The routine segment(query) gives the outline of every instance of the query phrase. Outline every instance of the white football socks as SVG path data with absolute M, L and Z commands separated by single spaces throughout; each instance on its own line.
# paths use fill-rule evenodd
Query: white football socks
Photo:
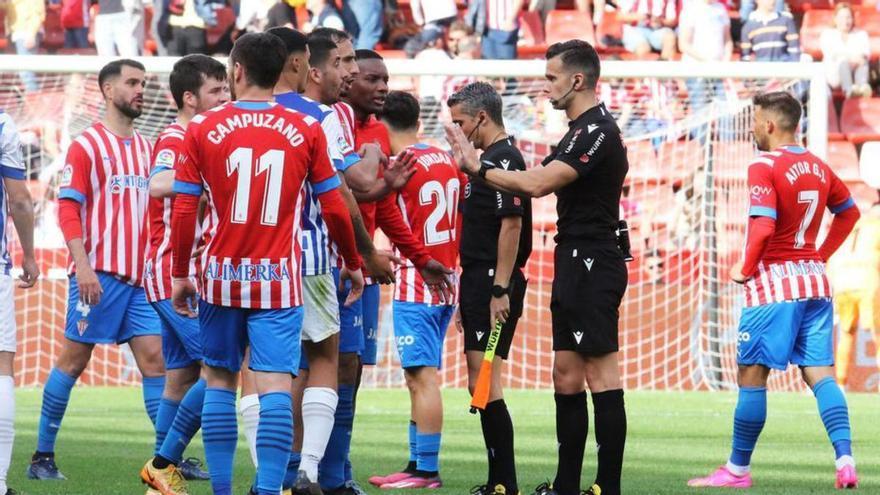
M 256 468 L 258 465 L 256 448 L 258 424 L 259 424 L 260 411 L 259 394 L 251 394 L 240 397 L 239 406 L 239 411 L 242 417 L 244 432 L 248 445 L 253 464 Z
M 8 469 L 10 465 L 14 436 L 15 405 L 14 386 L 14 381 L 12 376 L 0 376 L 0 494 L 5 494 L 7 490 L 6 480 Z
M 304 392 L 302 404 L 302 421 L 304 434 L 302 447 L 300 468 L 312 482 L 317 482 L 319 464 L 323 457 L 333 429 L 335 412 L 338 402 L 337 392 L 331 388 L 317 387 L 307 387 Z
M 739 466 L 733 463 L 728 460 L 726 467 L 729 472 L 739 477 L 744 476 L 750 472 L 750 466 Z

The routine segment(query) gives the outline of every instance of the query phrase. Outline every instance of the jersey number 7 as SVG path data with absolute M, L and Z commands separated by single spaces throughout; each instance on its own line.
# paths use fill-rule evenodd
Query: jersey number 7
M 798 192 L 798 204 L 807 204 L 807 210 L 805 214 L 795 238 L 795 248 L 800 249 L 804 247 L 806 243 L 805 236 L 807 230 L 812 222 L 818 207 L 819 199 L 819 192 L 816 190 L 806 190 Z

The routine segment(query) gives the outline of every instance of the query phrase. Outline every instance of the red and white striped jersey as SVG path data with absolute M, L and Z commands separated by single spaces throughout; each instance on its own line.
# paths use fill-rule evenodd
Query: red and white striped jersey
M 326 139 L 317 119 L 269 102 L 236 101 L 225 104 L 195 117 L 189 124 L 184 142 L 185 158 L 176 167 L 175 186 L 179 201 L 180 194 L 201 195 L 203 186 L 208 198 L 207 215 L 210 219 L 206 248 L 201 259 L 201 277 L 202 296 L 207 303 L 229 307 L 275 309 L 301 306 L 301 220 L 304 184 L 307 179 L 316 195 L 338 188 L 339 180 L 329 160 Z
M 485 0 L 486 12 L 486 24 L 488 28 L 496 30 L 504 30 L 509 29 L 503 25 L 511 15 L 514 19 L 514 29 L 519 26 L 518 13 L 514 11 L 515 7 L 518 2 L 515 0 Z
M 148 242 L 146 222 L 146 215 L 149 198 L 148 183 L 152 145 L 136 131 L 129 137 L 120 137 L 97 121 L 72 142 L 68 150 L 59 191 L 59 199 L 70 199 L 80 203 L 83 226 L 83 242 L 93 270 L 110 273 L 133 285 L 140 285 L 144 267 L 145 253 Z M 69 264 L 69 274 L 76 273 L 72 258 Z
M 349 145 L 354 151 L 358 151 L 355 147 L 356 143 L 355 136 L 356 120 L 353 109 L 348 103 L 340 101 L 331 106 L 336 113 L 343 130 L 343 136 Z
M 448 153 L 430 145 L 416 144 L 409 148 L 416 156 L 416 171 L 405 187 L 398 192 L 397 201 L 405 221 L 410 227 L 415 237 L 422 243 L 433 258 L 452 270 L 457 266 L 460 234 L 459 207 L 467 180 Z M 430 291 L 419 272 L 411 261 L 405 259 L 403 264 L 398 267 L 397 281 L 394 298 L 399 301 L 432 304 L 440 304 L 439 296 Z M 454 304 L 457 297 L 445 304 Z
M 825 272 L 825 264 L 816 249 L 816 241 L 826 206 L 834 215 L 855 205 L 847 188 L 827 164 L 801 146 L 785 146 L 770 152 L 763 153 L 752 161 L 748 171 L 749 217 L 764 216 L 775 220 L 775 230 L 766 247 L 755 275 L 745 283 L 746 306 L 750 307 L 778 302 L 815 298 L 827 298 L 833 296 Z
M 149 241 L 144 272 L 144 285 L 148 301 L 157 302 L 171 297 L 171 269 L 172 265 L 171 216 L 173 198 L 156 198 L 150 197 L 148 209 Z M 154 146 L 150 177 L 160 172 L 173 170 L 183 153 L 183 142 L 186 129 L 175 121 L 160 134 Z M 197 271 L 193 260 L 190 272 L 194 277 Z M 196 243 L 200 237 L 200 228 L 196 233 Z

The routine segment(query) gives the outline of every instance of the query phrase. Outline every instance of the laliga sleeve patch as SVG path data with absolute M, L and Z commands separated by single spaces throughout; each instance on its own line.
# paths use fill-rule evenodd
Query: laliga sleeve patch
M 157 155 L 154 164 L 154 168 L 160 168 L 173 169 L 175 164 L 176 158 L 175 154 L 172 150 L 166 149 L 162 149 Z
M 60 185 L 62 187 L 67 187 L 71 185 L 73 176 L 73 168 L 71 164 L 66 164 L 62 171 Z

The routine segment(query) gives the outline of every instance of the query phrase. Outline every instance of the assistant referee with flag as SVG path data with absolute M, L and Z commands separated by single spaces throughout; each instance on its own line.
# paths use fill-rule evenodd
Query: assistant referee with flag
M 544 92 L 556 109 L 564 110 L 570 120 L 569 130 L 540 167 L 525 171 L 510 171 L 482 161 L 460 127 L 447 125 L 447 136 L 460 167 L 470 175 L 479 177 L 494 189 L 535 197 L 556 193 L 558 213 L 554 278 L 551 300 L 554 358 L 554 379 L 558 449 L 558 466 L 555 481 L 537 486 L 534 495 L 578 495 L 588 426 L 588 416 L 585 385 L 591 390 L 598 447 L 598 472 L 594 483 L 585 493 L 595 495 L 619 495 L 626 431 L 626 419 L 618 356 L 618 332 L 619 306 L 627 285 L 627 273 L 623 251 L 618 245 L 619 202 L 628 164 L 620 130 L 608 110 L 597 100 L 595 91 L 600 72 L 599 58 L 592 46 L 578 39 L 551 45 L 547 51 L 546 82 Z
M 482 430 L 487 450 L 489 470 L 486 484 L 471 491 L 475 495 L 519 494 L 514 457 L 514 429 L 502 392 L 503 361 L 507 360 L 517 323 L 522 313 L 527 282 L 522 270 L 531 252 L 531 206 L 529 198 L 493 189 L 483 180 L 474 177 L 466 186 L 462 217 L 460 301 L 456 324 L 464 336 L 468 370 L 468 386 L 473 396 L 490 333 L 498 320 L 502 325 L 491 367 L 491 375 L 487 405 L 480 412 Z M 505 129 L 502 114 L 502 99 L 493 86 L 485 82 L 475 82 L 465 86 L 447 99 L 453 124 L 457 125 L 473 146 L 482 151 L 481 162 L 506 170 L 525 171 L 525 163 L 522 155 Z

